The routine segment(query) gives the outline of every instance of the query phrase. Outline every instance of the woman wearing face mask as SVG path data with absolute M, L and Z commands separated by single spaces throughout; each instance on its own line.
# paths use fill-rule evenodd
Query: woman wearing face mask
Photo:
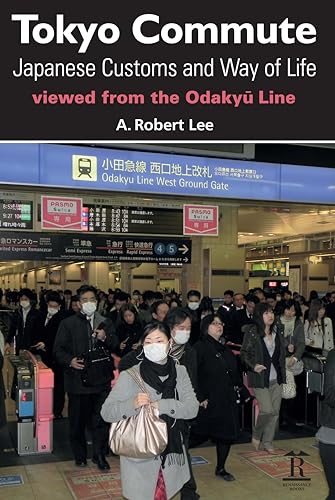
M 259 405 L 259 414 L 253 429 L 252 442 L 256 450 L 263 449 L 270 453 L 274 452 L 273 442 L 282 399 L 282 384 L 286 382 L 286 351 L 282 334 L 278 332 L 272 307 L 266 303 L 260 303 L 256 305 L 253 317 L 254 324 L 246 327 L 240 354 L 241 361 L 247 366 L 249 386 L 253 388 Z
M 239 412 L 235 387 L 242 388 L 242 382 L 234 354 L 220 341 L 225 327 L 218 315 L 208 315 L 201 321 L 201 339 L 194 346 L 197 356 L 198 371 L 197 394 L 201 409 L 194 425 L 191 430 L 190 446 L 194 447 L 210 439 L 216 443 L 217 463 L 215 474 L 227 481 L 234 481 L 234 476 L 226 470 L 226 462 L 232 443 L 237 439 L 239 432 Z
M 166 323 L 170 329 L 171 333 L 171 341 L 170 356 L 174 358 L 177 362 L 185 367 L 187 371 L 194 389 L 196 390 L 197 376 L 197 364 L 196 353 L 189 343 L 191 328 L 191 317 L 188 311 L 184 308 L 176 308 L 169 311 L 165 318 Z M 193 475 L 191 463 L 191 458 L 188 452 L 189 431 L 190 425 L 185 425 L 184 443 L 188 458 L 191 477 L 189 481 L 184 485 L 181 491 L 181 500 L 196 500 L 200 497 L 196 492 L 197 486 Z M 133 351 L 121 359 L 118 368 L 120 372 L 125 370 L 137 364 L 144 359 L 143 349 L 141 345 L 136 351 Z
M 190 478 L 189 468 L 184 443 L 184 419 L 191 419 L 195 417 L 198 411 L 198 403 L 185 367 L 178 365 L 168 354 L 171 342 L 169 328 L 161 322 L 153 321 L 144 328 L 142 339 L 144 358 L 136 367 L 145 384 L 148 393 L 141 393 L 139 388 L 127 371 L 121 373 L 113 389 L 104 403 L 101 410 L 101 415 L 106 422 L 117 422 L 123 418 L 135 415 L 141 406 L 150 404 L 159 409 L 160 417 L 167 423 L 168 433 L 168 445 L 162 454 L 158 457 L 143 459 L 134 459 L 121 456 L 120 458 L 122 488 L 124 497 L 130 500 L 143 500 L 168 499 L 172 498 Z

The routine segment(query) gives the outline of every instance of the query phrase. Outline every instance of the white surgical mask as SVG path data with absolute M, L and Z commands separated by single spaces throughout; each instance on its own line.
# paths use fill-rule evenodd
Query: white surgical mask
M 161 343 L 151 343 L 153 344 L 148 344 L 143 346 L 144 353 L 146 358 L 151 361 L 156 363 L 162 361 L 167 358 L 167 344 Z
M 58 313 L 59 309 L 50 307 L 48 307 L 48 315 L 52 316 Z
M 83 313 L 87 315 L 87 316 L 91 316 L 95 313 L 96 309 L 96 303 L 94 302 L 86 302 L 82 304 L 82 309 Z
M 30 306 L 30 301 L 28 300 L 21 300 L 20 302 L 20 306 L 24 309 L 28 309 Z
M 188 305 L 189 309 L 193 310 L 194 311 L 198 309 L 200 304 L 199 302 L 189 302 Z
M 190 330 L 178 330 L 178 329 L 175 331 L 174 340 L 176 343 L 177 344 L 182 345 L 187 343 L 190 337 Z

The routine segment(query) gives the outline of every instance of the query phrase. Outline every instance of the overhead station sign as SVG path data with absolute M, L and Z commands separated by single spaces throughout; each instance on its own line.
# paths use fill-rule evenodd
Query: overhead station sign
M 145 262 L 191 263 L 191 257 L 192 245 L 191 240 L 182 238 L 152 238 L 122 237 L 110 235 L 105 236 L 84 234 L 73 234 L 27 233 L 5 232 L 0 234 L 0 260 L 47 260 L 70 261 L 76 260 L 91 261 Z
M 154 208 L 142 207 L 115 206 L 101 205 L 89 205 L 83 207 L 83 229 L 90 232 L 98 232 L 128 234 L 134 234 L 155 235 L 159 234 L 168 235 L 183 235 L 183 211 L 179 209 Z

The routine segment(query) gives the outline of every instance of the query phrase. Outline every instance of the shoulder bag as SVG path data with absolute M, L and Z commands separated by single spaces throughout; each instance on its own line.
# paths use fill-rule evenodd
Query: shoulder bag
M 166 424 L 159 416 L 159 411 L 150 404 L 141 407 L 137 414 L 127 418 L 111 424 L 109 436 L 109 446 L 114 454 L 128 457 L 140 459 L 152 458 L 162 453 L 166 448 L 168 441 L 168 433 Z M 126 371 L 139 386 L 141 392 L 147 393 L 143 380 L 136 369 L 131 368 Z
M 114 363 L 109 350 L 103 347 L 94 347 L 86 353 L 83 354 L 84 363 L 84 367 L 81 373 L 81 379 L 84 386 L 91 387 L 98 386 L 106 384 L 110 384 L 114 376 L 113 372 L 114 368 Z
M 288 369 L 286 369 L 286 383 L 282 383 L 282 391 L 283 391 L 282 395 L 283 399 L 292 399 L 296 397 L 296 385 L 293 373 Z

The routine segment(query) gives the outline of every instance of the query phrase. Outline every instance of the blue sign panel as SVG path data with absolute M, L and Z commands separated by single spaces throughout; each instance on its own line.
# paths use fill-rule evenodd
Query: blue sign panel
M 42 144 L 0 144 L 0 183 L 17 185 L 21 184 L 67 188 L 74 188 L 79 191 L 85 189 L 119 192 L 230 199 L 238 199 L 317 203 L 333 203 L 335 198 L 335 169 L 331 168 L 264 163 L 249 161 L 147 152 L 64 145 Z
M 281 165 L 281 200 L 286 201 L 320 203 L 334 203 L 335 199 L 335 168 L 304 167 L 293 165 Z
M 83 188 L 111 191 L 173 195 L 202 196 L 224 198 L 241 198 L 271 200 L 279 198 L 280 165 L 271 164 L 171 154 L 153 153 L 134 151 L 51 145 L 41 145 L 41 162 L 40 183 L 51 186 Z
M 7 183 L 37 185 L 40 183 L 39 174 L 39 144 L 24 144 L 0 144 L 0 183 Z

